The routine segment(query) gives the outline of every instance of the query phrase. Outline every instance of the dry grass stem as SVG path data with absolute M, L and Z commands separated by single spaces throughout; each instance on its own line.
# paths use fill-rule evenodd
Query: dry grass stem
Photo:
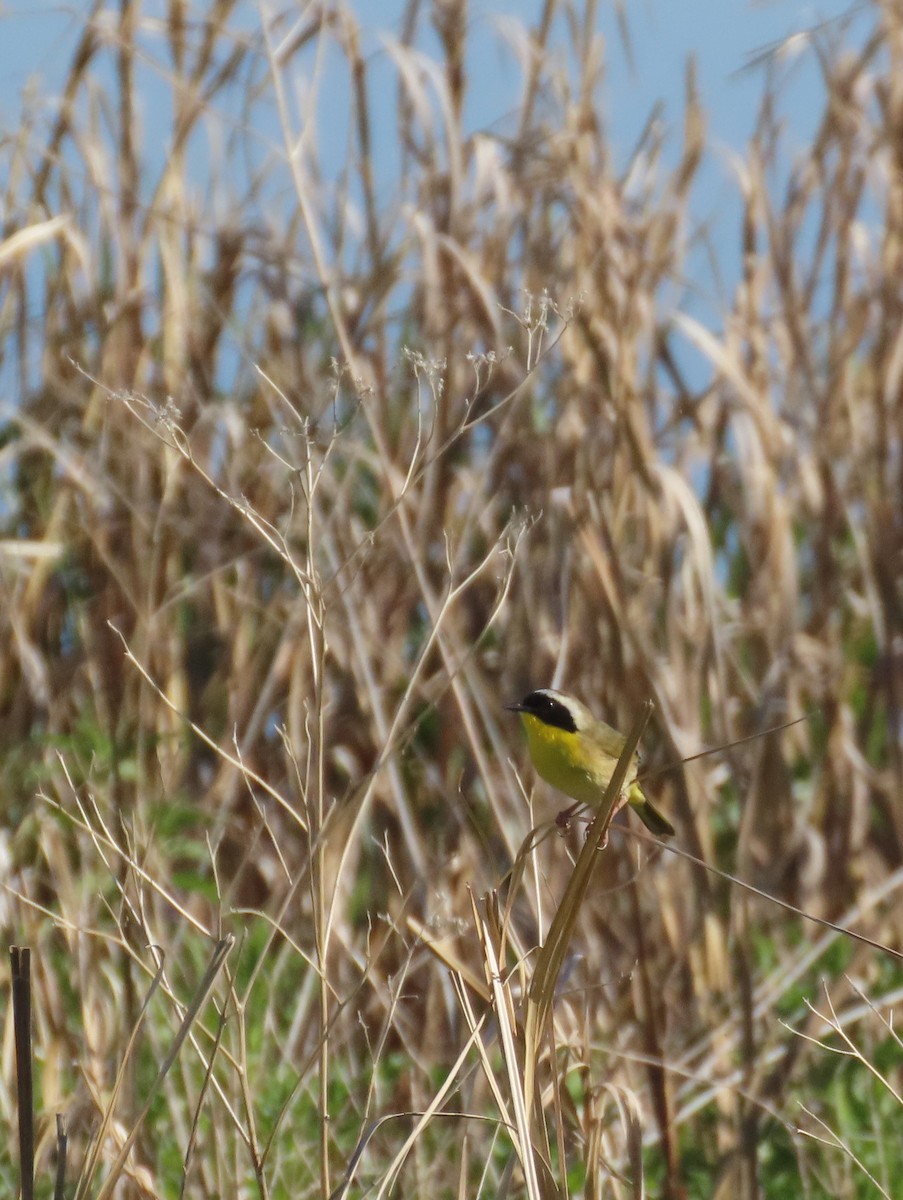
M 548 0 L 533 26 L 506 25 L 498 50 L 520 75 L 503 118 L 482 120 L 488 16 L 467 6 L 418 0 L 378 38 L 354 5 L 167 7 L 87 6 L 53 100 L 35 84 L 2 142 L 0 261 L 0 731 L 5 819 L 0 830 L 0 918 L 9 944 L 32 947 L 36 1194 L 51 1193 L 58 1114 L 65 1114 L 67 1189 L 80 1196 L 454 1195 L 736 1197 L 903 1195 L 899 1138 L 900 885 L 903 880 L 903 167 L 903 10 L 896 0 L 870 0 L 761 57 L 762 103 L 751 139 L 727 164 L 708 133 L 703 91 L 688 68 L 681 114 L 656 109 L 627 153 L 606 63 L 632 50 L 632 13 L 617 5 L 619 43 L 605 43 L 601 8 L 581 0 Z M 644 786 L 678 828 L 670 854 L 644 839 L 629 808 L 617 814 L 625 761 L 585 841 L 541 815 L 558 800 L 535 777 L 506 704 L 537 686 L 562 686 L 638 742 Z M 793 141 L 791 69 L 812 74 L 807 129 Z M 0 1113 L 11 1129 L 17 1102 L 9 1070 L 0 1084 Z M 11 1195 L 20 1170 L 13 1148 L 0 1157 L 0 1180 Z

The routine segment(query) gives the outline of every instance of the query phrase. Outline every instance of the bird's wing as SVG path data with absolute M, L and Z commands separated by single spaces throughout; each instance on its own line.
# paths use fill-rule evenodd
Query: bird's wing
M 618 758 L 625 745 L 626 738 L 613 728 L 598 720 L 593 731 L 593 739 L 604 752 L 614 758 Z

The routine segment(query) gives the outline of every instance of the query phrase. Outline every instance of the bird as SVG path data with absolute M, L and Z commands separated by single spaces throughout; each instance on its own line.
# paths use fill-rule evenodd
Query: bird
M 544 688 L 530 692 L 522 701 L 505 705 L 506 710 L 519 713 L 526 732 L 530 757 L 537 772 L 544 780 L 573 800 L 596 809 L 609 783 L 627 739 L 618 731 L 596 717 L 576 698 L 554 689 Z M 657 836 L 670 837 L 676 832 L 670 821 L 654 806 L 635 779 L 626 785 L 628 802 L 649 830 Z M 635 769 L 639 760 L 635 755 L 632 765 Z

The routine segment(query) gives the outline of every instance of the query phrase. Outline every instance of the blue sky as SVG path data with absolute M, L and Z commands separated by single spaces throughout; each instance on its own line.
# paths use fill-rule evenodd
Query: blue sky
M 712 237 L 729 290 L 739 267 L 737 228 L 741 210 L 729 156 L 740 154 L 754 126 L 769 67 L 781 71 L 781 107 L 786 123 L 786 153 L 810 139 L 821 108 L 821 88 L 816 54 L 766 54 L 792 36 L 818 29 L 823 39 L 839 36 L 843 19 L 853 22 L 853 40 L 861 40 L 871 16 L 870 7 L 847 0 L 757 0 L 624 0 L 631 49 L 627 53 L 614 0 L 597 0 L 597 26 L 604 36 L 606 81 L 603 97 L 604 120 L 617 164 L 625 164 L 656 103 L 661 103 L 665 131 L 675 159 L 680 151 L 687 58 L 695 58 L 699 91 L 708 124 L 709 152 L 693 192 L 694 221 L 713 221 Z M 0 135 L 15 135 L 25 88 L 49 119 L 90 5 L 80 2 L 71 7 L 22 0 L 20 7 L 0 9 Z M 468 9 L 469 42 L 467 128 L 507 133 L 506 118 L 517 108 L 522 74 L 512 46 L 517 23 L 530 24 L 542 6 L 539 0 L 473 0 Z M 362 44 L 370 74 L 371 96 L 387 96 L 384 127 L 379 129 L 380 104 L 374 105 L 380 191 L 385 199 L 394 193 L 395 68 L 387 44 L 398 32 L 406 0 L 350 0 L 363 31 Z M 159 27 L 166 11 L 164 0 L 145 0 L 140 9 L 149 57 L 139 68 L 140 112 L 147 155 L 162 160 L 170 134 L 168 90 L 160 81 L 170 65 Z M 337 54 L 333 63 L 327 57 L 318 92 L 318 140 L 325 174 L 340 170 L 347 148 L 347 76 Z M 240 2 L 232 22 L 253 37 L 260 34 L 262 8 Z M 272 109 L 272 128 L 254 128 L 259 144 L 281 147 L 282 137 Z M 218 97 L 217 106 L 236 127 L 241 120 L 241 97 L 236 95 L 233 109 L 227 97 Z M 314 53 L 294 59 L 299 90 L 304 87 L 303 70 L 314 70 Z M 712 295 L 692 306 L 703 320 L 722 308 Z M 303 7 L 270 0 L 263 11 L 284 11 L 300 21 Z M 207 148 L 200 146 L 193 161 L 203 195 Z M 437 42 L 426 20 L 419 45 L 429 54 Z M 565 46 L 565 20 L 559 14 L 552 42 Z M 107 24 L 114 32 L 120 5 L 109 0 Z M 207 4 L 189 4 L 189 19 L 197 20 L 207 11 Z M 210 196 L 211 205 L 235 203 L 220 190 Z M 285 171 L 285 203 L 291 203 L 291 186 Z M 0 186 L 6 167 L 0 152 Z M 102 69 L 112 71 L 109 54 Z
M 597 25 L 606 36 L 607 112 L 612 141 L 627 148 L 633 143 L 653 104 L 661 99 L 669 116 L 679 123 L 687 57 L 692 54 L 697 60 L 700 90 L 715 141 L 739 149 L 751 130 L 762 87 L 762 70 L 748 67 L 756 55 L 799 32 L 822 26 L 829 34 L 832 23 L 865 7 L 851 0 L 626 0 L 633 62 L 629 62 L 620 36 L 616 8 L 612 0 L 598 0 Z M 59 89 L 89 4 L 66 6 L 35 0 L 35 4 L 0 7 L 0 120 L 5 129 L 15 128 L 21 92 L 30 82 L 50 100 Z M 520 76 L 507 44 L 506 31 L 516 21 L 528 23 L 541 6 L 538 0 L 476 0 L 469 8 L 472 71 L 469 115 L 473 126 L 492 127 L 514 106 Z M 397 34 L 404 0 L 351 0 L 351 6 L 365 30 L 364 44 L 372 65 L 385 54 L 382 33 Z M 810 55 L 797 61 L 792 104 L 802 137 L 809 132 L 805 115 L 817 107 L 818 83 L 816 68 Z M 259 8 L 244 2 L 238 9 L 238 22 L 249 31 L 259 25 Z M 142 12 L 149 20 L 166 12 L 164 3 L 143 3 Z M 196 2 L 189 10 L 200 16 L 207 6 Z M 110 25 L 115 24 L 117 4 L 110 4 Z M 271 1 L 268 12 L 280 7 Z

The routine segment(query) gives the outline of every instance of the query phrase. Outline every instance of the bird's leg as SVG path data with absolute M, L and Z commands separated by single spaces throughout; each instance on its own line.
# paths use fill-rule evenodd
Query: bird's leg
M 583 806 L 578 802 L 559 812 L 554 820 L 560 830 L 565 831 L 569 829 L 572 819 Z

